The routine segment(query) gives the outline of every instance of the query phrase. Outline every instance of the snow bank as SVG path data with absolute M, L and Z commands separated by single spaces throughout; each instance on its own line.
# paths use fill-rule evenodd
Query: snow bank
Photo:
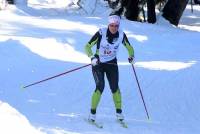
M 1 101 L 0 102 L 0 132 L 3 134 L 44 134 L 44 133 L 38 130 L 32 126 L 26 118 L 26 117 L 21 114 L 15 109 L 8 104 Z
M 6 0 L 0 0 L 0 10 L 2 10 L 6 8 L 7 4 Z

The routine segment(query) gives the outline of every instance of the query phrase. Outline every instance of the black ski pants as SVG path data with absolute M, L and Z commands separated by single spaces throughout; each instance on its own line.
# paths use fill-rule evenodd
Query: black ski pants
M 119 89 L 118 83 L 119 81 L 119 73 L 118 69 L 117 60 L 115 59 L 108 62 L 104 63 L 99 63 L 98 65 L 94 66 L 92 66 L 92 71 L 93 75 L 96 85 L 96 90 L 98 90 L 102 93 L 104 89 L 105 85 L 105 73 L 107 78 L 107 79 L 109 83 L 110 88 L 113 94 L 114 93 Z

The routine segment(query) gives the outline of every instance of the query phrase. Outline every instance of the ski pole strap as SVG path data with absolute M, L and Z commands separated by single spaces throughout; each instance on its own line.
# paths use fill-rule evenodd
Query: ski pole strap
M 64 75 L 77 70 L 84 68 L 91 65 L 92 64 L 88 64 L 83 66 L 67 71 L 63 73 L 58 74 L 54 76 L 50 77 L 47 78 L 33 83 L 22 87 L 22 88 L 26 88 L 40 83 L 44 82 L 57 77 Z

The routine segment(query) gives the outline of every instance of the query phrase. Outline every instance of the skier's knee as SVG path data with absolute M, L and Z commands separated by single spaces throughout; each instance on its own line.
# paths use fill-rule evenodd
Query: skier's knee
M 102 95 L 103 89 L 97 88 L 96 87 L 95 92 L 100 92 Z
M 119 88 L 111 88 L 111 90 L 113 94 L 117 92 L 118 91 L 120 91 Z
M 104 89 L 104 84 L 102 83 L 103 84 L 99 84 L 96 86 L 96 90 L 98 90 L 102 93 Z

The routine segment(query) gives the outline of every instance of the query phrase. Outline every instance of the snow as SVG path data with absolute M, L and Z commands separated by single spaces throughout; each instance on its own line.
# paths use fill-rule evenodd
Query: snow
M 148 121 L 131 65 L 127 61 L 127 51 L 122 45 L 118 55 L 120 79 L 119 85 L 122 93 L 123 107 L 123 112 L 129 127 L 128 129 L 121 128 L 116 122 L 115 117 L 115 111 L 110 90 L 107 82 L 97 113 L 97 120 L 103 123 L 104 127 L 103 129 L 96 128 L 86 123 L 83 119 L 88 117 L 91 96 L 95 87 L 91 71 L 91 67 L 86 67 L 48 81 L 23 89 L 21 87 L 32 83 L 85 65 L 90 63 L 90 59 L 84 54 L 84 47 L 91 37 L 99 28 L 107 25 L 107 16 L 110 10 L 101 5 L 92 13 L 87 14 L 81 9 L 73 8 L 67 9 L 60 1 L 52 0 L 29 0 L 28 7 L 24 6 L 8 6 L 6 10 L 0 11 L 0 58 L 1 62 L 0 71 L 0 133 L 5 134 L 11 134 L 28 133 L 41 134 L 45 133 L 50 134 L 121 134 L 199 134 L 200 130 L 200 110 L 199 106 L 200 102 L 199 80 L 200 72 L 200 48 L 199 44 L 200 30 L 199 20 L 200 16 L 200 10 L 199 6 L 194 6 L 194 11 L 192 14 L 188 5 L 180 22 L 179 28 L 172 26 L 162 20 L 155 24 L 142 23 L 129 21 L 123 18 L 121 24 L 120 28 L 124 30 L 135 50 L 135 67 L 150 118 Z
M 0 122 L 1 130 L 0 128 L 1 133 L 9 134 L 14 133 L 21 133 L 38 134 L 43 134 L 45 133 L 41 132 L 30 125 L 29 121 L 21 114 L 15 109 L 6 103 L 4 103 L 0 101 Z

